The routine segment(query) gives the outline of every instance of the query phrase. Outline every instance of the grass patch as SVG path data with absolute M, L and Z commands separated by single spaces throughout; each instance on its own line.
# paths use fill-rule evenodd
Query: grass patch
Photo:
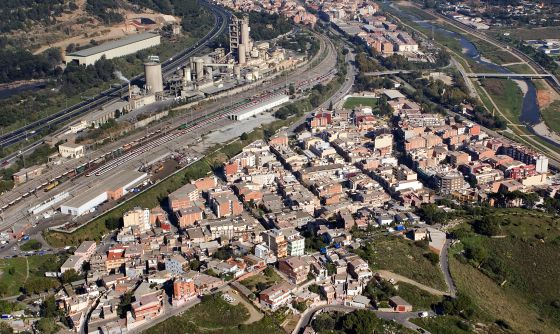
M 468 295 L 492 321 L 503 319 L 509 324 L 515 332 L 526 333 L 534 332 L 553 333 L 560 327 L 560 291 L 557 287 L 560 283 L 560 221 L 555 217 L 538 212 L 525 210 L 510 210 L 504 209 L 493 212 L 500 218 L 503 238 L 490 238 L 476 234 L 465 228 L 458 230 L 462 247 L 473 249 L 480 249 L 486 254 L 480 263 L 467 262 L 462 255 L 450 256 L 450 267 L 458 289 Z M 456 254 L 461 251 L 461 247 L 456 247 L 451 251 Z
M 507 79 L 486 78 L 481 80 L 483 86 L 503 114 L 509 118 L 511 122 L 517 123 L 521 114 L 521 110 L 523 102 L 523 94 L 521 90 L 514 81 Z
M 373 271 L 380 269 L 388 270 L 417 281 L 431 287 L 444 291 L 447 289 L 439 265 L 432 264 L 424 255 L 429 250 L 418 246 L 413 242 L 400 237 L 393 237 L 385 238 L 383 237 L 370 243 L 363 249 L 358 252 L 361 257 L 367 260 Z
M 558 133 L 560 133 L 560 101 L 555 101 L 548 106 L 547 108 L 541 109 L 541 113 L 542 117 L 549 128 Z
M 440 316 L 433 318 L 422 318 L 410 319 L 411 322 L 419 326 L 433 334 L 464 334 L 473 333 L 468 329 L 463 329 L 459 327 L 463 321 L 460 317 L 454 316 Z
M 266 269 L 267 273 L 262 272 L 256 275 L 252 276 L 240 281 L 240 283 L 252 291 L 256 293 L 260 292 L 277 283 L 283 280 L 274 270 L 267 270 Z
M 534 73 L 534 71 L 526 64 L 513 64 L 505 67 L 515 73 L 523 74 L 527 74 Z
M 25 251 L 33 251 L 38 250 L 42 248 L 42 243 L 36 240 L 32 239 L 30 240 L 29 240 L 20 246 L 20 250 Z
M 280 329 L 275 325 L 271 318 L 266 317 L 259 321 L 248 325 L 241 324 L 249 318 L 249 314 L 246 308 L 242 305 L 232 305 L 223 300 L 220 295 L 210 295 L 204 297 L 201 303 L 188 310 L 182 315 L 173 317 L 145 331 L 146 334 L 157 333 L 259 333 L 281 333 Z
M 60 286 L 60 282 L 57 279 L 44 277 L 44 272 L 58 271 L 60 267 L 66 258 L 65 256 L 53 255 L 45 255 L 43 256 L 38 256 L 20 257 L 0 260 L 0 295 L 5 296 L 12 296 L 20 294 L 22 288 L 31 292 L 40 292 Z
M 407 283 L 399 282 L 398 285 L 398 290 L 397 294 L 408 302 L 413 305 L 413 310 L 418 311 L 423 310 L 421 311 L 433 309 L 433 305 L 435 305 L 443 299 L 439 296 L 435 296 L 427 292 Z
M 377 98 L 357 97 L 349 97 L 344 103 L 343 108 L 352 109 L 357 106 L 368 106 L 372 108 L 372 109 L 376 107 L 378 103 L 378 99 Z
M 505 29 L 493 30 L 491 31 L 497 35 L 500 35 L 508 31 L 512 36 L 514 36 L 518 39 L 524 40 L 547 39 L 558 39 L 558 27 L 551 26 L 549 27 L 537 27 L 525 28 Z

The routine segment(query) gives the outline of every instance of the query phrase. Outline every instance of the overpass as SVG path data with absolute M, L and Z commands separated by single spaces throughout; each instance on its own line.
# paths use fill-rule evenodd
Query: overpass
M 532 73 L 528 74 L 510 73 L 466 73 L 467 76 L 471 78 L 514 78 L 533 79 L 537 79 L 553 77 L 553 75 L 551 74 Z
M 400 74 L 407 74 L 413 72 L 409 70 L 389 70 L 387 71 L 371 72 L 367 72 L 363 73 L 363 75 L 368 76 L 382 76 Z

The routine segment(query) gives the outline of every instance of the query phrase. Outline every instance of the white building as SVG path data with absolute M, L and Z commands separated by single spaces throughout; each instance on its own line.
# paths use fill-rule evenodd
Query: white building
M 272 98 L 259 103 L 255 104 L 254 105 L 250 103 L 246 104 L 234 109 L 232 113 L 228 115 L 228 118 L 234 120 L 243 120 L 251 117 L 267 110 L 269 110 L 288 102 L 289 102 L 289 96 L 284 94 L 280 94 Z
M 78 159 L 84 156 L 84 146 L 79 144 L 69 143 L 63 143 L 65 144 L 60 144 L 58 148 L 59 149 L 59 153 L 62 158 Z
M 76 62 L 80 65 L 92 65 L 97 61 L 103 57 L 110 59 L 124 56 L 135 53 L 141 50 L 156 46 L 160 44 L 160 35 L 148 32 L 129 36 L 125 38 L 103 44 L 90 48 L 74 52 L 66 55 L 65 59 L 66 63 Z
M 109 200 L 116 200 L 127 194 L 132 187 L 138 184 L 147 177 L 146 173 L 135 171 L 121 171 L 103 180 L 94 180 L 98 183 L 93 182 L 94 185 L 89 189 L 77 194 L 71 199 L 61 205 L 61 213 L 78 216 L 88 212 L 94 209 L 99 205 Z M 91 178 L 100 178 L 97 176 L 91 176 Z

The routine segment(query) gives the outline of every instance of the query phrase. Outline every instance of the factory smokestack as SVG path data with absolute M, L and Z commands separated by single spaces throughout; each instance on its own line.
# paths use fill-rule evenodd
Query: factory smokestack
M 118 79 L 128 84 L 128 96 L 129 102 L 131 99 L 131 85 L 130 80 L 125 77 L 122 73 L 121 71 L 116 70 L 114 73 L 114 74 L 117 78 Z

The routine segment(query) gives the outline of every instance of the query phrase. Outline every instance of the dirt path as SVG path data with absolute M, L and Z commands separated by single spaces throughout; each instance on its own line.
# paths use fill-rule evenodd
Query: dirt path
M 378 270 L 377 272 L 383 279 L 388 280 L 394 279 L 394 281 L 407 283 L 415 286 L 422 290 L 430 293 L 434 295 L 441 296 L 448 295 L 449 293 L 439 290 L 430 287 L 423 284 L 401 275 L 385 270 Z

